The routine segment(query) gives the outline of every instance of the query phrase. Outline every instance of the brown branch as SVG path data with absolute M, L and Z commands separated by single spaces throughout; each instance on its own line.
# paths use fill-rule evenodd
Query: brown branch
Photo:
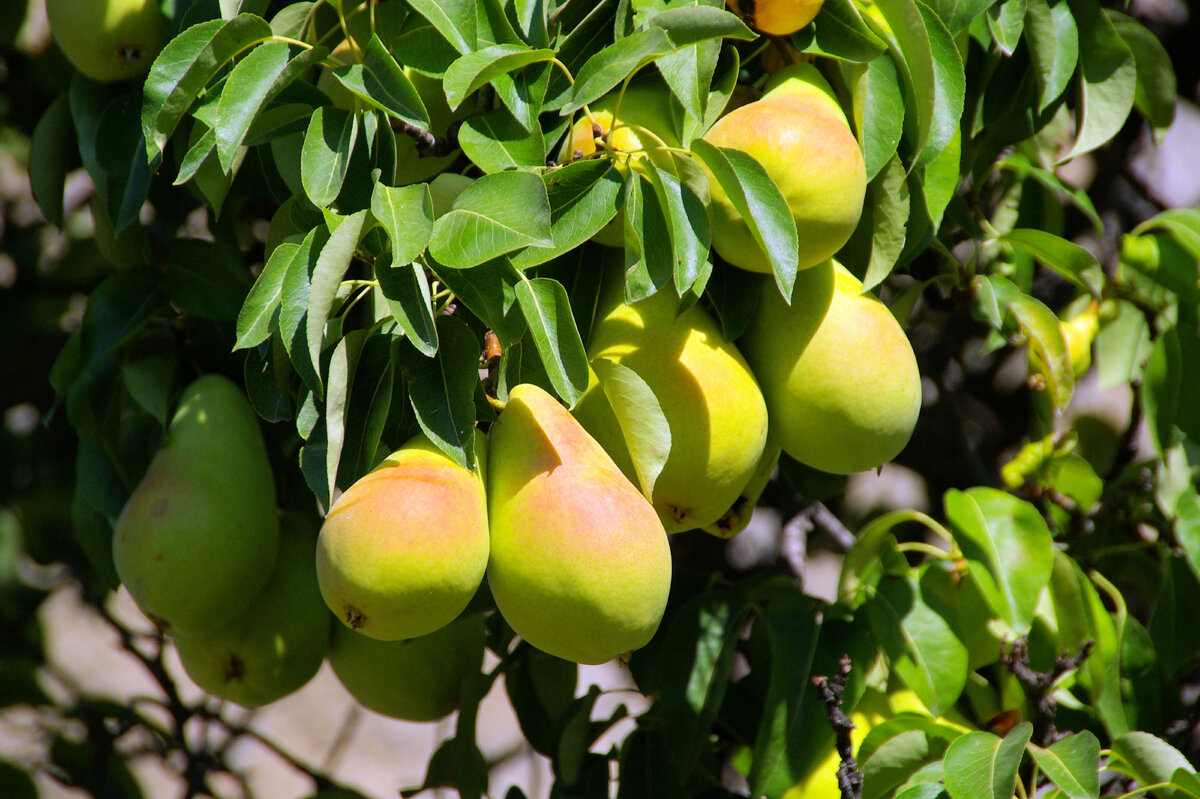
M 844 654 L 840 660 L 840 671 L 831 679 L 821 674 L 811 679 L 820 692 L 826 707 L 828 720 L 835 733 L 837 750 L 841 761 L 837 773 L 838 783 L 842 799 L 861 799 L 863 776 L 856 762 L 851 732 L 856 727 L 852 720 L 842 711 L 842 702 L 847 679 L 852 668 L 849 654 Z
M 1001 650 L 1001 661 L 1025 687 L 1028 700 L 1034 711 L 1032 740 L 1039 746 L 1048 746 L 1058 737 L 1054 725 L 1057 704 L 1050 689 L 1065 674 L 1079 668 L 1089 655 L 1095 642 L 1092 638 L 1084 641 L 1075 655 L 1061 655 L 1057 657 L 1051 670 L 1045 672 L 1034 670 L 1029 663 L 1027 638 L 1017 638 L 1010 650 Z

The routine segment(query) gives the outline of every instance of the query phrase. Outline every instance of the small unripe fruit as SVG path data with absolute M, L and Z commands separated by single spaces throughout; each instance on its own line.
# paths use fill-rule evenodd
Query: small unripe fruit
M 80 73 L 93 80 L 107 82 L 129 79 L 145 74 L 167 40 L 166 22 L 158 0 L 46 0 L 46 11 L 52 34 L 63 52 Z

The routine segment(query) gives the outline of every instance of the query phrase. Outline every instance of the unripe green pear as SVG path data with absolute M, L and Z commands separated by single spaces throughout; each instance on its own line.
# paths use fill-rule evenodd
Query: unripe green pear
M 134 78 L 145 74 L 168 38 L 166 23 L 158 0 L 46 0 L 46 12 L 53 37 L 72 64 L 85 76 L 95 81 L 108 82 Z
M 366 708 L 394 718 L 422 722 L 441 719 L 460 705 L 463 686 L 467 679 L 482 667 L 485 640 L 484 617 L 482 613 L 468 613 L 430 634 L 401 641 L 379 641 L 335 624 L 328 660 L 335 674 L 350 694 Z
M 799 242 L 799 269 L 810 268 L 833 256 L 849 239 L 861 216 L 866 187 L 865 163 L 860 148 L 840 108 L 831 109 L 833 92 L 814 69 L 789 70 L 774 89 L 759 100 L 737 108 L 722 118 L 703 137 L 709 144 L 744 151 L 757 160 L 778 186 L 795 220 Z M 724 190 L 710 177 L 713 246 L 722 258 L 745 270 L 770 273 L 770 262 Z
M 669 289 L 630 305 L 620 300 L 600 316 L 593 329 L 588 354 L 591 359 L 606 359 L 630 369 L 646 383 L 659 402 L 671 431 L 671 449 L 649 497 L 669 533 L 701 528 L 716 521 L 732 505 L 749 480 L 763 452 L 767 434 L 767 410 L 761 391 L 743 356 L 722 335 L 717 323 L 697 304 L 678 314 L 679 300 Z M 593 424 L 597 417 L 587 405 L 575 415 L 610 454 L 624 449 L 624 437 L 612 434 L 611 425 Z M 620 279 L 610 283 L 620 298 Z M 614 455 L 614 461 L 628 460 L 628 455 Z M 623 428 L 630 420 L 618 420 Z
M 789 307 L 773 283 L 764 279 L 758 312 L 740 343 L 765 395 L 771 423 L 770 437 L 788 454 L 807 465 L 827 472 L 849 474 L 877 467 L 900 453 L 912 434 L 921 404 L 921 380 L 913 350 L 899 323 L 879 300 L 862 292 L 862 283 L 838 263 L 831 261 L 799 273 Z
M 208 693 L 248 708 L 260 707 L 301 689 L 317 672 L 326 655 L 332 620 L 319 592 L 313 562 L 317 534 L 315 525 L 296 513 L 284 514 L 278 563 L 265 588 L 251 602 L 246 612 L 215 632 L 177 636 L 175 642 L 183 666 L 191 678 Z
M 652 506 L 623 474 L 602 448 L 554 398 L 534 385 L 524 383 L 512 389 L 506 406 L 490 433 L 488 492 L 492 540 L 488 577 L 495 603 L 510 626 L 532 646 L 564 659 L 582 663 L 600 663 L 647 644 L 661 621 L 670 587 L 671 559 L 666 534 Z
M 333 505 L 321 529 L 316 554 L 317 579 L 326 604 L 344 625 L 379 640 L 397 640 L 425 635 L 446 625 L 461 613 L 479 587 L 487 564 L 489 549 L 486 497 L 480 468 L 473 473 L 458 465 L 422 436 L 417 436 L 348 488 Z M 475 446 L 483 448 L 483 436 L 478 434 Z
M 774 36 L 789 36 L 809 24 L 817 15 L 823 4 L 823 0 L 728 0 L 729 9 L 739 15 L 751 27 L 763 33 Z
M 194 381 L 183 393 L 163 443 L 114 525 L 113 558 L 118 575 L 139 607 L 163 629 L 173 633 L 195 633 L 220 628 L 242 613 L 273 573 L 280 541 L 273 477 L 256 415 L 239 387 L 221 375 L 207 375 Z

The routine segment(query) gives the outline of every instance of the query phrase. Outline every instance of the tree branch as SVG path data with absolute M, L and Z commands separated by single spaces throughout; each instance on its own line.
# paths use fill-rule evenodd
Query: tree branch
M 863 776 L 854 757 L 854 747 L 850 732 L 856 727 L 852 720 L 843 713 L 842 702 L 847 679 L 852 668 L 849 654 L 844 654 L 840 660 L 840 670 L 831 680 L 824 675 L 813 676 L 813 682 L 820 692 L 827 709 L 827 718 L 836 735 L 836 746 L 841 761 L 837 773 L 838 783 L 842 799 L 861 799 Z

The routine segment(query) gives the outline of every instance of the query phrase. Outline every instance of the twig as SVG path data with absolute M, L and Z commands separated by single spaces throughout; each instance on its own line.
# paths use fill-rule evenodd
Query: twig
M 438 157 L 447 155 L 457 148 L 457 135 L 458 123 L 452 124 L 444 137 L 438 137 L 430 132 L 404 121 L 393 118 L 391 119 L 393 129 L 406 135 L 414 140 L 419 157 Z
M 820 692 L 827 709 L 827 718 L 836 735 L 836 747 L 841 761 L 837 773 L 838 783 L 842 799 L 861 799 L 863 776 L 855 759 L 851 732 L 856 726 L 843 712 L 842 703 L 846 682 L 852 667 L 849 654 L 841 656 L 839 671 L 831 680 L 824 675 L 813 676 L 813 682 Z
M 1051 670 L 1046 672 L 1036 671 L 1029 666 L 1027 638 L 1022 637 L 1013 642 L 1012 650 L 1001 650 L 1001 660 L 1013 675 L 1026 687 L 1028 699 L 1034 710 L 1032 741 L 1041 746 L 1047 746 L 1054 741 L 1057 735 L 1054 725 L 1057 704 L 1050 689 L 1065 674 L 1079 668 L 1089 655 L 1095 642 L 1092 638 L 1084 641 L 1075 655 L 1062 655 L 1057 657 Z

